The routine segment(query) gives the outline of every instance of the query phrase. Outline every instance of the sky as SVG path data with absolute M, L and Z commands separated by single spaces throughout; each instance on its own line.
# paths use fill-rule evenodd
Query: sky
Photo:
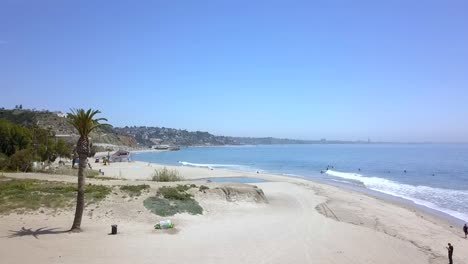
M 468 1 L 358 1 L 246 1 L 242 0 L 190 1 L 167 0 L 163 1 L 126 1 L 0 0 L 0 107 L 11 108 L 21 103 L 24 108 L 48 109 L 68 112 L 70 108 L 100 109 L 114 126 L 159 126 L 206 131 L 219 135 L 242 136 L 267 136 L 308 139 L 364 140 L 406 142 L 468 142 Z

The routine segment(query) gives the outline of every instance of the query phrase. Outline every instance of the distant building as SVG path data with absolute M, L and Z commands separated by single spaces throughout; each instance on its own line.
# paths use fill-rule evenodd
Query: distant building
M 64 117 L 63 118 L 67 117 L 67 114 L 64 113 L 60 111 L 57 111 L 53 113 L 60 117 Z
M 152 149 L 161 150 L 166 150 L 175 151 L 180 150 L 180 147 L 179 146 L 171 145 L 154 145 L 153 144 Z
M 152 149 L 161 150 L 167 150 L 169 149 L 169 145 L 154 145 L 153 144 Z

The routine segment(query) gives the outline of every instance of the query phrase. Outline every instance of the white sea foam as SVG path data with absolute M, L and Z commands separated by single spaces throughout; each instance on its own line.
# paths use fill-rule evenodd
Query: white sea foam
M 282 173 L 281 175 L 285 176 L 298 177 L 303 177 L 301 175 L 288 173 Z
M 183 161 L 179 161 L 179 163 L 185 166 L 202 167 L 234 167 L 238 165 L 226 164 L 206 164 L 192 163 Z
M 344 179 L 361 182 L 366 188 L 387 194 L 410 200 L 417 204 L 425 206 L 445 213 L 462 220 L 468 221 L 468 206 L 466 203 L 468 200 L 468 190 L 457 190 L 436 188 L 425 186 L 415 186 L 396 182 L 391 180 L 375 177 L 366 177 L 360 174 L 327 170 L 328 175 Z
M 210 164 L 196 163 L 192 163 L 183 161 L 179 161 L 178 163 L 184 166 L 198 167 L 205 168 L 223 168 L 240 169 L 244 169 L 249 168 L 246 166 L 231 164 Z

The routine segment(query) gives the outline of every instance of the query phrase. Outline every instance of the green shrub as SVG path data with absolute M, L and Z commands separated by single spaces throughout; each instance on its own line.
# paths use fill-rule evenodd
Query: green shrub
M 155 171 L 152 178 L 153 181 L 162 182 L 167 182 L 182 181 L 183 179 L 183 177 L 181 177 L 178 171 L 174 169 L 174 170 L 167 169 L 165 166 L 164 168 L 163 168 L 159 170 L 155 170 Z
M 25 149 L 31 144 L 32 140 L 32 135 L 31 130 L 27 128 L 13 123 L 7 120 L 0 119 L 0 152 L 5 154 L 9 157 L 19 150 Z
M 86 187 L 85 191 L 85 195 L 88 203 L 91 203 L 95 201 L 104 199 L 112 190 L 113 189 L 107 186 L 99 185 L 88 184 Z
M 204 192 L 209 189 L 209 187 L 202 185 L 199 187 L 199 191 L 202 192 Z
M 10 157 L 9 168 L 11 170 L 21 171 L 24 172 L 31 171 L 32 167 L 32 162 L 34 158 L 33 152 L 29 149 L 24 149 L 16 152 Z
M 167 199 L 172 200 L 180 200 L 182 201 L 191 199 L 192 195 L 186 192 L 190 187 L 186 185 L 177 185 L 176 187 L 164 186 L 160 188 L 159 189 L 157 194 Z
M 72 156 L 72 147 L 63 140 L 61 139 L 59 139 L 56 144 L 55 149 L 57 155 L 62 158 L 71 158 Z
M 8 156 L 2 153 L 0 153 L 0 171 L 3 171 L 8 170 L 9 163 L 9 159 Z
M 176 191 L 183 192 L 184 192 L 188 190 L 193 186 L 189 185 L 191 186 L 187 185 L 177 185 L 175 188 L 178 190 Z
M 166 186 L 159 188 L 158 192 L 156 196 L 147 198 L 144 202 L 144 206 L 152 212 L 158 215 L 163 216 L 169 216 L 173 215 L 177 213 L 182 213 L 186 212 L 190 214 L 203 214 L 203 208 L 199 205 L 197 201 L 193 199 L 191 194 L 185 192 L 190 189 L 192 185 L 178 185 L 174 187 Z
M 174 215 L 178 213 L 188 213 L 193 215 L 202 214 L 204 209 L 199 205 L 197 201 L 192 199 L 186 200 L 169 200 L 158 197 L 148 197 L 143 203 L 145 207 L 153 213 L 160 216 L 170 216 Z
M 148 185 L 142 184 L 144 185 L 129 185 L 121 186 L 120 189 L 121 190 L 125 192 L 131 197 L 136 196 L 140 196 L 142 192 L 142 191 L 147 190 L 151 187 Z

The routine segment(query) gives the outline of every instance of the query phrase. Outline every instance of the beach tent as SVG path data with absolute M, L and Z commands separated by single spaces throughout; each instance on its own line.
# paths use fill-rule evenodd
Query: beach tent
M 130 152 L 123 150 L 117 150 L 110 158 L 112 163 L 113 162 L 119 162 L 130 161 Z

